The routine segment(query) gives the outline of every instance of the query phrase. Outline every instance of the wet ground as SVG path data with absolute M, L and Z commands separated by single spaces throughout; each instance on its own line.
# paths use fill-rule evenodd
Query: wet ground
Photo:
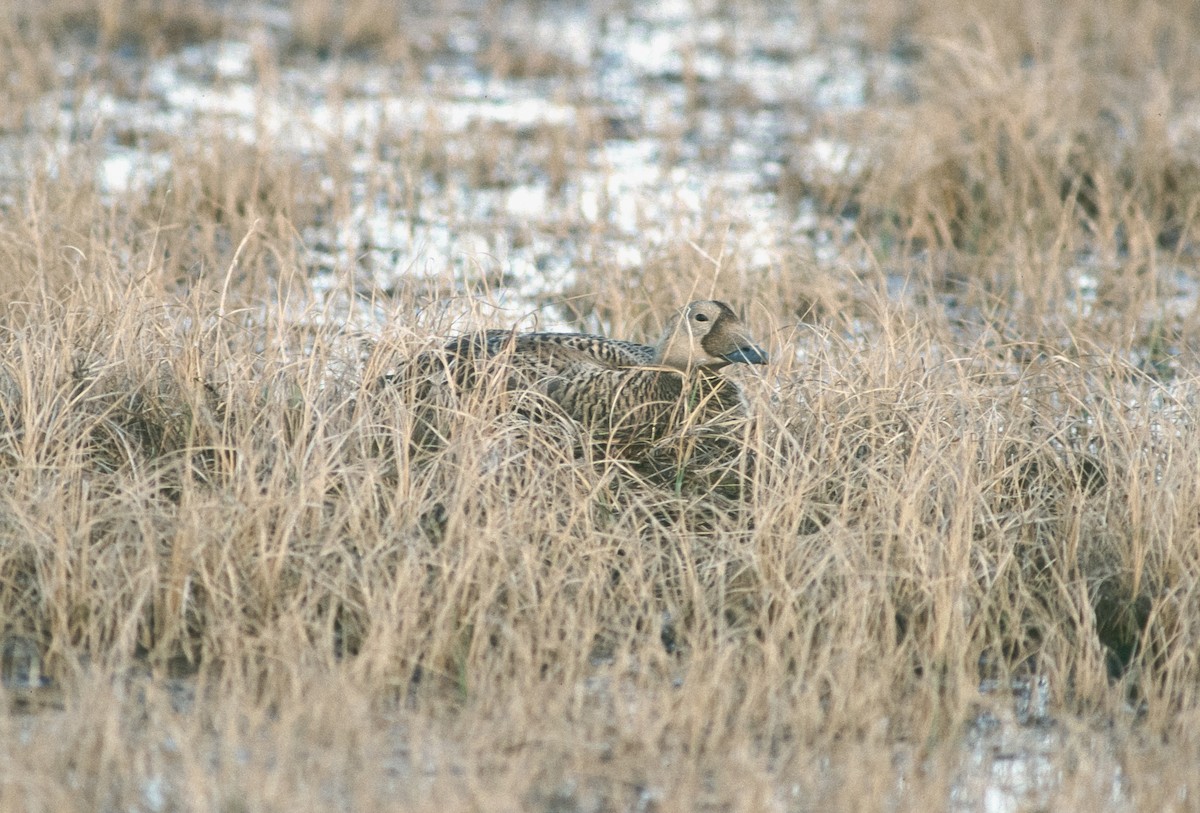
M 47 96 L 24 132 L 7 134 L 0 158 L 4 195 L 35 165 L 52 175 L 80 152 L 95 157 L 95 183 L 111 201 L 129 200 L 169 181 L 181 139 L 243 141 L 323 171 L 335 156 L 349 174 L 311 190 L 321 215 L 297 227 L 304 273 L 325 309 L 369 329 L 387 320 L 389 295 L 469 295 L 472 308 L 504 321 L 605 328 L 586 300 L 597 280 L 581 278 L 580 268 L 603 268 L 606 277 L 637 285 L 637 271 L 656 255 L 691 247 L 695 266 L 721 266 L 725 273 L 778 274 L 802 256 L 814 272 L 847 279 L 861 270 L 852 212 L 830 212 L 812 193 L 830 185 L 849 186 L 872 159 L 870 145 L 835 136 L 848 118 L 911 92 L 904 49 L 868 50 L 850 29 L 831 34 L 793 13 L 757 19 L 696 12 L 691 2 L 667 2 L 607 14 L 569 5 L 484 21 L 474 14 L 413 21 L 426 29 L 413 35 L 420 59 L 381 60 L 365 53 L 330 57 L 299 49 L 276 66 L 276 54 L 289 50 L 288 16 L 270 4 L 252 6 L 221 40 L 197 43 L 149 61 L 136 54 L 109 56 L 104 66 L 64 59 L 58 68 L 64 86 L 80 89 Z M 1055 754 L 1060 742 L 1043 678 L 1019 687 L 1017 709 L 983 712 L 964 744 L 962 771 L 953 798 L 963 810 L 1012 811 L 1035 808 L 1056 782 Z M 29 648 L 15 642 L 5 650 L 5 688 L 37 711 L 52 694 Z M 1078 272 L 1080 308 L 1095 296 L 1086 267 Z M 1112 794 L 1120 797 L 1122 778 L 1114 763 Z M 1190 281 L 1180 276 L 1181 296 L 1191 298 Z M 903 297 L 902 276 L 888 287 Z
M 0 169 L 11 178 L 29 158 L 49 162 L 84 149 L 94 152 L 98 186 L 115 199 L 167 182 L 180 137 L 241 140 L 323 169 L 334 152 L 351 173 L 335 182 L 349 195 L 349 208 L 302 226 L 304 256 L 315 291 L 364 296 L 418 285 L 463 290 L 487 283 L 495 303 L 514 319 L 535 312 L 550 324 L 575 315 L 546 304 L 589 287 L 575 269 L 599 264 L 615 274 L 632 272 L 654 255 L 705 238 L 695 264 L 722 262 L 743 273 L 769 273 L 796 252 L 832 264 L 852 237 L 852 220 L 820 213 L 805 186 L 850 182 L 868 159 L 863 148 L 822 134 L 822 122 L 862 110 L 880 96 L 904 92 L 904 60 L 822 37 L 811 22 L 784 13 L 768 20 L 694 13 L 691 3 L 675 2 L 605 14 L 567 5 L 482 21 L 477 14 L 414 20 L 428 32 L 415 38 L 421 59 L 390 62 L 359 53 L 332 59 L 298 50 L 277 70 L 267 67 L 289 42 L 288 16 L 265 4 L 244 12 L 244 38 L 197 43 L 153 61 L 118 55 L 102 66 L 65 60 L 58 66 L 63 82 L 83 89 L 46 99 L 28 133 L 41 147 L 17 149 L 18 165 Z M 325 187 L 313 195 L 326 200 L 334 191 Z

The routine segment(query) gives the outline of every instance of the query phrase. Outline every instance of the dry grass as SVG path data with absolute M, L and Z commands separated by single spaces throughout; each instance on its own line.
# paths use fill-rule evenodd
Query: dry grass
M 879 157 L 865 168 L 803 189 L 828 204 L 820 219 L 858 210 L 858 234 L 829 265 L 800 243 L 781 246 L 765 269 L 726 249 L 739 201 L 712 199 L 703 222 L 669 223 L 667 249 L 647 239 L 633 273 L 596 256 L 571 288 L 570 318 L 626 337 L 652 337 L 673 304 L 710 292 L 740 305 L 777 360 L 765 374 L 737 370 L 753 409 L 747 444 L 754 488 L 740 501 L 708 492 L 700 479 L 662 485 L 585 454 L 574 428 L 525 422 L 486 394 L 462 409 L 444 446 L 414 451 L 412 401 L 373 386 L 380 375 L 449 331 L 490 319 L 475 299 L 430 301 L 430 292 L 464 292 L 452 269 L 389 293 L 367 292 L 352 260 L 331 269 L 340 286 L 393 318 L 366 341 L 307 289 L 305 230 L 349 219 L 350 147 L 333 137 L 314 157 L 208 132 L 179 133 L 167 174 L 145 188 L 108 196 L 95 183 L 100 129 L 0 176 L 0 243 L 5 311 L 0 329 L 0 690 L 0 810 L 870 810 L 980 809 L 1004 759 L 987 746 L 989 726 L 1019 728 L 1044 777 L 1016 795 L 1041 810 L 1193 809 L 1200 791 L 1200 436 L 1197 432 L 1196 289 L 1180 305 L 1178 279 L 1196 285 L 1197 129 L 1171 131 L 1162 111 L 1195 107 L 1200 86 L 1200 20 L 1186 3 L 1075 2 L 1049 28 L 1028 5 L 936 3 L 918 16 L 883 7 L 863 34 L 880 51 L 913 42 L 915 100 L 883 96 L 870 111 L 820 125 Z M 564 198 L 604 134 L 595 114 L 515 133 L 481 126 L 443 134 L 431 113 L 429 141 L 380 140 L 371 199 L 410 217 L 439 182 L 485 187 L 545 176 Z M 446 29 L 380 3 L 292 3 L 293 38 L 257 62 L 263 83 L 289 54 L 394 55 L 414 81 Z M 63 85 L 45 65 L 57 48 L 107 53 L 135 30 L 149 52 L 176 45 L 142 26 L 152 4 L 59 2 L 49 12 L 1 19 L 4 37 L 43 36 L 10 55 L 18 105 Z M 512 54 L 507 27 L 478 48 L 482 69 L 534 77 L 586 74 L 553 52 Z M 603 248 L 604 219 L 562 223 L 560 237 Z M 830 38 L 858 29 L 857 12 L 818 19 Z M 1048 710 L 1015 713 L 1037 682 L 1048 691 Z M 80 13 L 101 21 L 96 43 L 70 33 Z M 185 11 L 170 12 L 222 31 L 221 10 Z M 1095 302 L 1080 299 L 1079 264 L 1097 278 Z M 912 288 L 901 298 L 881 293 L 898 268 Z M 447 203 L 451 229 L 468 218 Z

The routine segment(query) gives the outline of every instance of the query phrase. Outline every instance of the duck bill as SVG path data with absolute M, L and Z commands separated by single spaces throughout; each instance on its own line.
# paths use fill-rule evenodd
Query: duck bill
M 746 345 L 722 356 L 723 360 L 729 363 L 766 364 L 768 361 L 768 357 L 765 351 L 754 345 Z

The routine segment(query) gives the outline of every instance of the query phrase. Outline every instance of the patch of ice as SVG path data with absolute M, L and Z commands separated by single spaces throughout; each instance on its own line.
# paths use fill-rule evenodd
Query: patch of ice
M 579 65 L 585 65 L 590 61 L 596 42 L 594 21 L 575 16 L 556 25 L 548 21 L 539 21 L 540 41 L 553 43 L 561 54 Z
M 693 4 L 688 0 L 659 0 L 658 2 L 643 4 L 638 11 L 642 19 L 661 24 L 682 23 L 692 18 L 695 12 Z
M 113 195 L 144 190 L 164 175 L 170 169 L 170 157 L 164 153 L 151 153 L 146 151 L 126 148 L 110 148 L 109 152 L 101 158 L 97 172 L 97 182 L 102 194 Z
M 227 79 L 244 79 L 249 77 L 251 73 L 253 51 L 250 43 L 238 41 L 226 41 L 217 44 L 214 65 L 214 70 L 218 76 Z
M 272 84 L 256 82 L 255 56 L 286 28 L 286 16 L 248 20 L 247 35 L 191 46 L 139 69 L 136 99 L 104 91 L 52 106 L 66 144 L 92 133 L 103 152 L 97 182 L 106 195 L 141 189 L 166 171 L 169 158 L 106 136 L 116 130 L 135 133 L 135 143 L 155 144 L 189 131 L 243 140 L 266 149 L 319 158 L 334 143 L 347 152 L 348 177 L 320 182 L 327 196 L 348 196 L 350 212 L 305 232 L 316 292 L 396 289 L 407 277 L 444 287 L 482 274 L 521 301 L 535 302 L 560 290 L 577 262 L 589 256 L 627 269 L 644 263 L 642 252 L 692 239 L 715 217 L 728 228 L 716 241 L 720 255 L 771 273 L 785 240 L 815 242 L 814 254 L 832 261 L 843 249 L 844 229 L 810 214 L 782 211 L 774 189 L 785 158 L 806 127 L 809 108 L 861 105 L 867 82 L 860 52 L 817 42 L 811 22 L 789 13 L 739 26 L 737 15 L 688 0 L 670 0 L 626 13 L 557 10 L 500 32 L 518 39 L 533 28 L 552 50 L 591 72 L 585 82 L 535 76 L 492 74 L 480 70 L 477 54 L 491 36 L 466 14 L 437 27 L 442 41 L 416 81 L 389 65 L 328 62 L 286 66 Z M 541 155 L 545 127 L 572 129 L 582 121 L 612 122 L 559 195 L 550 192 L 543 167 L 525 163 L 522 154 Z M 477 157 L 480 125 L 502 128 L 521 154 L 501 157 L 500 172 L 481 187 L 469 166 Z M 810 173 L 854 172 L 857 161 L 848 144 L 817 139 L 802 158 Z M 434 169 L 402 158 L 412 144 L 430 144 L 447 165 Z M 581 241 L 562 226 L 581 219 L 595 238 Z M 688 73 L 702 81 L 698 94 L 686 81 Z
M 677 31 L 664 28 L 647 28 L 635 25 L 635 32 L 621 41 L 624 59 L 635 72 L 643 76 L 658 77 L 679 76 L 683 70 L 683 57 L 681 51 L 681 40 Z
M 639 267 L 644 264 L 644 257 L 640 248 L 634 245 L 628 244 L 622 244 L 615 247 L 613 259 L 618 266 L 624 268 L 634 268 Z
M 862 162 L 855 159 L 854 149 L 845 142 L 824 138 L 817 138 L 809 143 L 805 152 L 805 161 L 804 166 L 810 178 L 830 175 L 859 174 L 862 170 Z
M 522 219 L 535 219 L 544 218 L 547 213 L 547 187 L 543 184 L 529 184 L 514 187 L 507 193 L 505 207 L 509 215 Z

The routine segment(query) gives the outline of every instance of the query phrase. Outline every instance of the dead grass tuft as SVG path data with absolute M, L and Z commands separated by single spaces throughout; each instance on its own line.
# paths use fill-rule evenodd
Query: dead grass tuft
M 646 754 L 684 754 L 710 772 L 732 743 L 799 755 L 845 736 L 876 737 L 876 709 L 889 709 L 886 738 L 943 737 L 974 719 L 981 680 L 1048 674 L 1061 708 L 1117 713 L 1129 691 L 1164 736 L 1175 737 L 1198 667 L 1190 656 L 1199 601 L 1189 576 L 1200 564 L 1181 530 L 1193 523 L 1195 442 L 1149 398 L 1156 388 L 1115 363 L 1087 368 L 1061 361 L 1019 377 L 985 361 L 914 365 L 936 353 L 927 332 L 884 333 L 870 346 L 814 345 L 804 365 L 782 361 L 749 435 L 757 488 L 741 504 L 653 485 L 617 467 L 581 458 L 567 427 L 531 423 L 487 396 L 461 403 L 443 447 L 413 457 L 411 403 L 332 373 L 340 340 L 326 332 L 294 356 L 283 324 L 210 319 L 164 300 L 157 288 L 116 288 L 113 269 L 86 298 L 37 306 L 35 328 L 6 334 L 1 522 L 11 540 L 0 563 L 6 633 L 37 644 L 44 676 L 72 709 L 98 667 L 113 676 L 144 668 L 178 674 L 280 709 L 335 679 L 352 703 L 380 704 L 420 749 L 438 747 L 429 732 L 461 744 L 501 741 L 572 717 L 635 777 Z M 543 780 L 519 786 L 536 795 L 567 779 L 547 752 Z M 286 725 L 276 720 L 264 736 L 281 749 Z M 455 733 L 459 715 L 477 720 L 467 741 Z M 185 705 L 212 715 L 218 708 L 199 695 Z M 654 747 L 642 739 L 651 718 L 662 730 Z M 470 750 L 455 757 L 483 771 L 485 765 Z M 317 716 L 302 724 L 346 730 Z
M 176 807 L 591 810 L 936 809 L 989 795 L 1009 761 L 994 732 L 1018 730 L 1016 750 L 1054 777 L 1021 797 L 1053 809 L 1180 809 L 1199 792 L 1200 498 L 1193 276 L 1197 171 L 1185 132 L 1158 123 L 1157 112 L 1195 98 L 1196 17 L 1184 3 L 1112 3 L 1064 3 L 1054 27 L 1033 6 L 885 6 L 866 35 L 915 61 L 914 97 L 879 115 L 853 115 L 866 168 L 821 182 L 826 209 L 752 259 L 739 249 L 738 200 L 713 192 L 700 211 L 651 202 L 619 227 L 564 204 L 554 228 L 514 222 L 493 193 L 544 177 L 557 204 L 583 197 L 578 178 L 608 137 L 595 110 L 568 124 L 443 119 L 434 106 L 420 131 L 384 128 L 367 151 L 333 126 L 300 157 L 267 135 L 203 130 L 169 139 L 169 169 L 136 189 L 107 189 L 97 168 L 108 129 L 21 148 L 0 177 L 0 753 L 0 807 L 78 810 Z M 447 335 L 530 319 L 464 279 L 505 283 L 504 260 L 461 272 L 457 256 L 388 297 L 364 271 L 377 236 L 340 243 L 353 203 L 408 227 L 386 250 L 428 238 L 430 224 L 587 245 L 561 313 L 584 328 L 640 340 L 655 336 L 674 305 L 705 295 L 739 304 L 774 360 L 766 373 L 732 370 L 750 403 L 731 488 L 729 459 L 687 457 L 670 438 L 651 469 L 596 455 L 579 428 L 487 385 L 445 400 L 379 380 Z M 578 80 L 557 49 L 510 54 L 517 28 L 497 30 L 469 57 L 449 51 L 446 20 L 411 25 L 407 8 L 309 1 L 291 5 L 293 48 L 334 56 L 392 54 L 419 70 L 435 57 L 536 81 Z M 60 81 L 46 69 L 74 13 L 90 14 L 106 49 L 143 24 L 135 49 L 174 48 L 156 14 L 208 20 L 215 11 L 62 3 L 0 22 L 42 40 L 10 55 L 19 106 Z M 691 117 L 728 88 L 692 65 Z M 853 8 L 816 14 L 820 29 L 838 37 L 856 24 Z M 366 340 L 345 322 L 388 310 L 388 324 Z M 306 277 L 316 262 L 331 263 L 325 300 Z M 843 246 L 832 236 L 855 213 L 860 240 Z M 630 271 L 608 249 L 635 249 L 645 261 Z M 163 138 L 129 122 L 126 141 Z M 813 197 L 801 173 L 790 204 Z M 732 35 L 719 44 L 731 65 L 740 46 Z M 406 67 L 404 76 L 432 94 L 434 83 Z M 663 151 L 687 154 L 691 132 Z
M 389 58 L 404 54 L 416 43 L 428 47 L 432 43 L 421 42 L 418 32 L 412 30 L 414 21 L 422 15 L 407 12 L 404 5 L 378 0 L 358 0 L 348 3 L 331 0 L 292 0 L 290 7 L 292 25 L 291 48 L 314 53 L 322 58 L 373 54 Z
M 105 49 L 131 49 L 153 56 L 218 36 L 224 28 L 225 20 L 219 7 L 207 2 L 193 3 L 171 0 L 156 2 L 152 0 L 57 0 L 53 3 L 31 6 L 15 6 L 8 21 L 30 40 L 48 39 L 55 41 L 74 39 Z

